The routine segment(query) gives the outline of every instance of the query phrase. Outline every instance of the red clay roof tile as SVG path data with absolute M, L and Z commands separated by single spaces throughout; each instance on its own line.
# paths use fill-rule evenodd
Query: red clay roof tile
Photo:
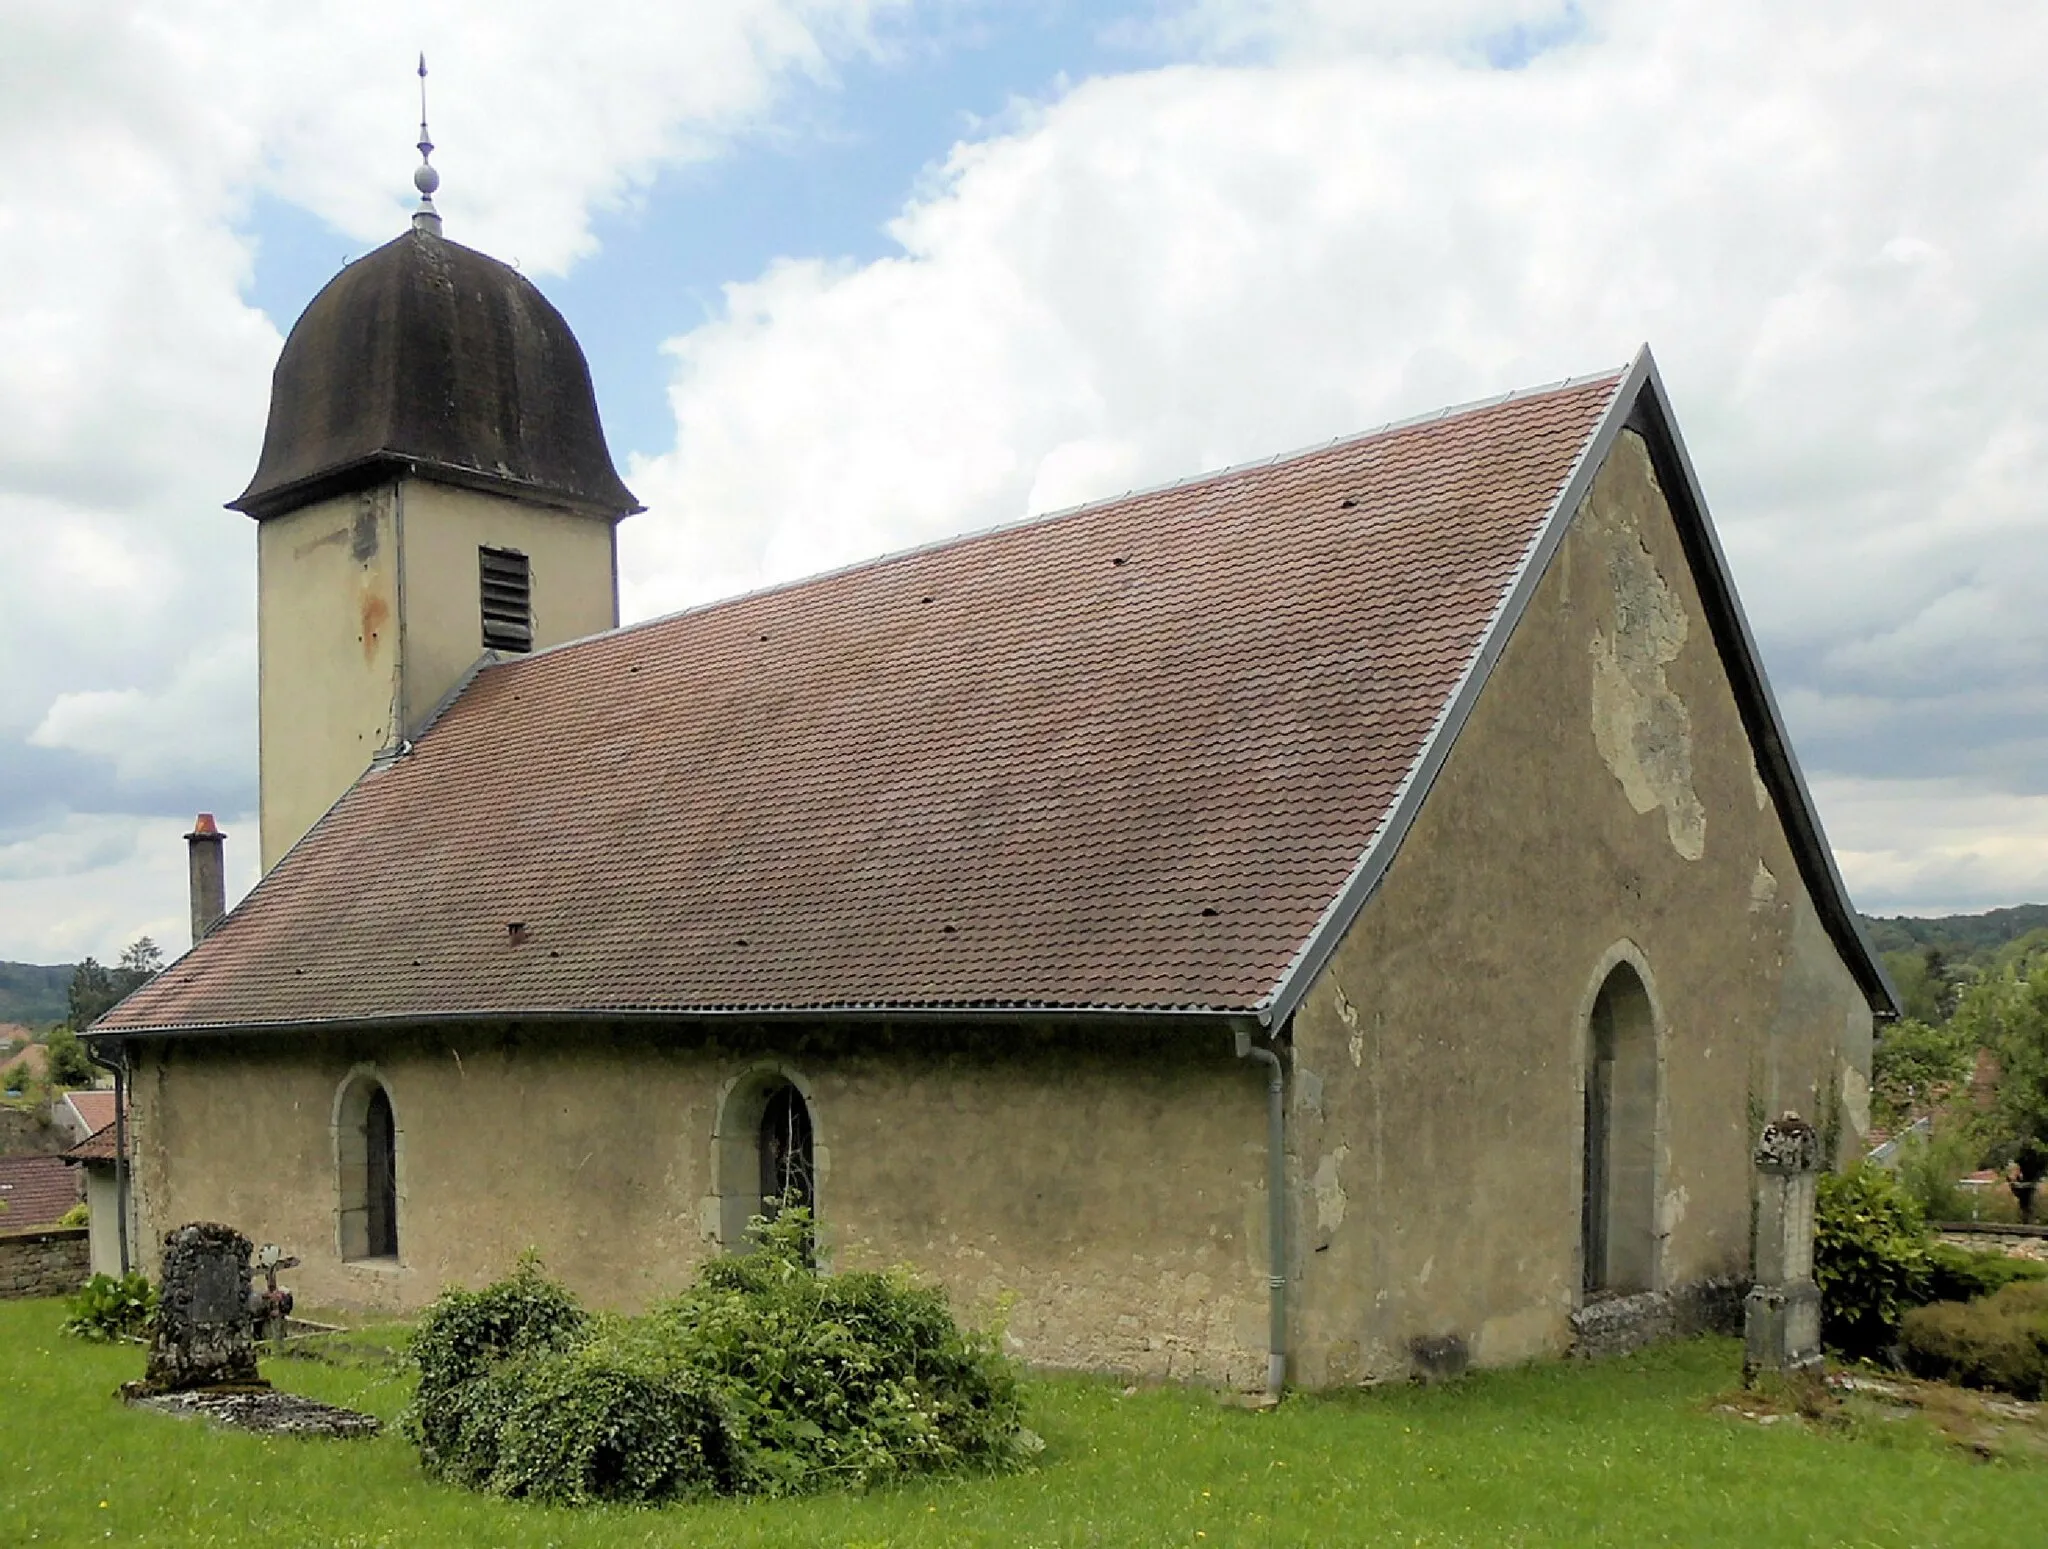
M 71 1210 L 80 1200 L 80 1181 L 59 1155 L 0 1156 L 0 1206 L 0 1233 L 15 1233 L 49 1226 Z
M 1270 994 L 1386 816 L 1621 380 L 1613 375 L 1478 407 L 701 608 L 483 670 L 408 755 L 366 775 L 210 938 L 105 1018 L 103 1030 L 581 1012 L 1020 1007 L 1249 1012 Z

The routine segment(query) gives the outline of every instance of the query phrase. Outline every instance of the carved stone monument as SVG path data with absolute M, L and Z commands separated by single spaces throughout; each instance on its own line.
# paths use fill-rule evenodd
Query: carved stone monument
M 226 1385 L 260 1387 L 250 1306 L 252 1244 L 231 1227 L 216 1223 L 191 1223 L 171 1231 L 164 1240 L 158 1311 L 144 1384 L 150 1391 L 163 1392 Z
M 1753 1285 L 1745 1301 L 1745 1382 L 1762 1372 L 1794 1373 L 1818 1366 L 1822 1360 L 1820 1343 L 1821 1299 L 1813 1274 L 1816 1188 L 1822 1149 L 1817 1131 L 1792 1111 L 1764 1126 L 1753 1156 L 1757 1174 L 1758 1202 Z

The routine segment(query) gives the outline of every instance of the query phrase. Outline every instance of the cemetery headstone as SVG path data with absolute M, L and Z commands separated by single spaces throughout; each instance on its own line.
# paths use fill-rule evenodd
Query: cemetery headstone
M 157 1317 L 144 1384 L 153 1391 L 173 1391 L 225 1385 L 260 1386 L 250 1308 L 252 1244 L 231 1227 L 217 1223 L 190 1223 L 165 1235 Z

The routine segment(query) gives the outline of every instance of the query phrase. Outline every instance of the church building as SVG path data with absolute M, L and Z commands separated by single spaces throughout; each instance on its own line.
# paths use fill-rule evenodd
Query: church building
M 1005 1305 L 1010 1346 L 1031 1363 L 1240 1384 L 1338 1385 L 1569 1351 L 1594 1321 L 1626 1342 L 1710 1321 L 1750 1263 L 1750 1146 L 1762 1117 L 1797 1108 L 1848 1158 L 1865 1131 L 1872 1026 L 1894 1003 L 1836 871 L 1652 359 L 619 628 L 615 527 L 639 508 L 608 454 L 582 352 L 558 312 L 514 269 L 445 238 L 430 207 L 396 240 L 346 267 L 306 308 L 278 360 L 261 464 L 233 507 L 254 520 L 259 567 L 262 882 L 181 959 L 97 1024 L 93 1040 L 123 1066 L 140 1264 L 168 1228 L 216 1219 L 298 1255 L 301 1304 L 397 1314 L 506 1272 L 527 1247 L 592 1303 L 632 1309 L 673 1291 L 782 1201 L 812 1207 L 827 1268 L 911 1264 L 974 1318 Z M 219 862 L 206 824 L 192 836 L 197 873 Z

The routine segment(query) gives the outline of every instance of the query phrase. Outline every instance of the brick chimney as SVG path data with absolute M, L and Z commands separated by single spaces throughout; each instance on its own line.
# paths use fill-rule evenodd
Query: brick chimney
M 211 813 L 199 813 L 193 831 L 187 835 L 192 942 L 196 946 L 225 914 L 224 836 Z

